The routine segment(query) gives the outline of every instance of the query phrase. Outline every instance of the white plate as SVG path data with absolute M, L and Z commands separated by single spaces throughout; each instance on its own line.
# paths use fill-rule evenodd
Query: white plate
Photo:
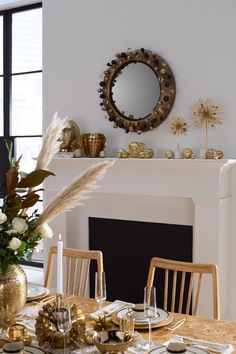
M 45 353 L 47 352 L 42 349 L 37 347 L 31 346 L 24 346 L 24 354 L 47 354 Z M 1 347 L 0 349 L 0 353 L 3 353 L 3 351 Z
M 156 311 L 156 318 L 152 319 L 151 322 L 154 323 L 164 320 L 165 320 L 169 317 L 169 313 L 161 309 L 157 308 Z M 117 317 L 119 318 L 125 315 L 128 311 L 127 309 L 124 309 L 117 312 Z M 144 318 L 145 319 L 137 319 L 134 321 L 138 324 L 148 324 L 148 320 Z
M 173 321 L 173 317 L 172 314 L 168 313 L 168 312 L 158 308 L 157 311 L 157 312 L 159 316 L 158 318 L 154 318 L 151 322 L 152 328 L 155 328 L 163 326 L 168 324 Z M 126 314 L 129 310 L 130 309 L 123 309 L 118 311 L 112 316 L 112 320 L 115 324 L 119 325 L 120 321 L 120 318 Z M 140 321 L 135 320 L 135 328 L 138 329 L 147 329 L 148 327 L 148 321 L 146 320 L 142 321 L 138 320 Z
M 33 283 L 28 283 L 27 294 L 27 301 L 30 301 L 40 299 L 48 295 L 50 290 L 41 285 Z
M 205 354 L 208 353 L 204 350 L 203 349 L 192 346 L 188 346 L 186 351 L 183 353 L 194 354 Z M 153 349 L 148 352 L 148 354 L 163 354 L 170 353 L 167 350 L 166 346 L 159 346 L 161 347 L 155 348 Z

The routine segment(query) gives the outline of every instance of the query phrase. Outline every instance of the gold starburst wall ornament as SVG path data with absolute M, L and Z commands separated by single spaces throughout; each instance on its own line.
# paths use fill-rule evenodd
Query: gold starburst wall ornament
M 193 104 L 191 112 L 191 117 L 193 124 L 196 128 L 203 128 L 205 131 L 205 148 L 207 151 L 208 147 L 208 134 L 209 128 L 213 128 L 217 125 L 222 124 L 222 119 L 221 117 L 222 113 L 220 110 L 219 106 L 215 103 L 213 99 L 208 98 L 206 99 L 199 99 Z
M 173 135 L 177 136 L 178 141 L 177 143 L 177 147 L 178 153 L 180 156 L 180 142 L 179 142 L 181 134 L 182 135 L 186 135 L 188 130 L 188 123 L 182 118 L 178 116 L 173 118 L 172 118 L 169 126 L 170 130 Z

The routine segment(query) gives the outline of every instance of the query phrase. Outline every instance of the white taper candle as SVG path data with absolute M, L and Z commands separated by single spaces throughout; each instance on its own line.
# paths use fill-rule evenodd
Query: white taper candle
M 61 234 L 59 234 L 59 237 L 57 245 L 57 292 L 58 294 L 62 294 L 63 292 L 63 242 L 61 239 Z

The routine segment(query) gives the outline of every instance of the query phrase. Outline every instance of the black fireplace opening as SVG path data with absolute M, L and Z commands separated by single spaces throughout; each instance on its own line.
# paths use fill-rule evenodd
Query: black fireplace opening
M 193 226 L 147 222 L 100 218 L 89 217 L 89 249 L 94 250 L 100 250 L 103 252 L 104 270 L 106 274 L 107 294 L 107 300 L 112 301 L 117 299 L 129 302 L 136 303 L 143 302 L 143 290 L 146 284 L 150 261 L 152 257 L 158 257 L 184 261 L 192 262 L 193 230 Z M 160 271 L 156 274 L 155 285 L 158 280 L 157 292 L 157 306 L 162 308 L 163 302 L 164 272 Z M 95 269 L 93 266 L 90 279 L 90 296 L 94 297 L 94 275 Z

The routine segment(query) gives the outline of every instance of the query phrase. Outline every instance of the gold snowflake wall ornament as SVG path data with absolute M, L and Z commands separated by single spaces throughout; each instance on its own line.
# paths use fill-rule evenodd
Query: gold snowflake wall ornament
M 172 118 L 169 126 L 170 130 L 173 135 L 177 136 L 178 142 L 178 153 L 180 153 L 180 151 L 179 140 L 181 135 L 186 135 L 186 134 L 188 130 L 188 123 L 182 118 L 178 116 L 173 118 Z
M 193 124 L 196 128 L 201 128 L 205 129 L 205 145 L 206 151 L 208 148 L 208 130 L 209 128 L 213 128 L 217 125 L 222 124 L 222 121 L 221 114 L 219 106 L 215 103 L 213 99 L 207 98 L 206 100 L 203 99 L 199 99 L 193 104 L 191 112 L 191 117 Z

